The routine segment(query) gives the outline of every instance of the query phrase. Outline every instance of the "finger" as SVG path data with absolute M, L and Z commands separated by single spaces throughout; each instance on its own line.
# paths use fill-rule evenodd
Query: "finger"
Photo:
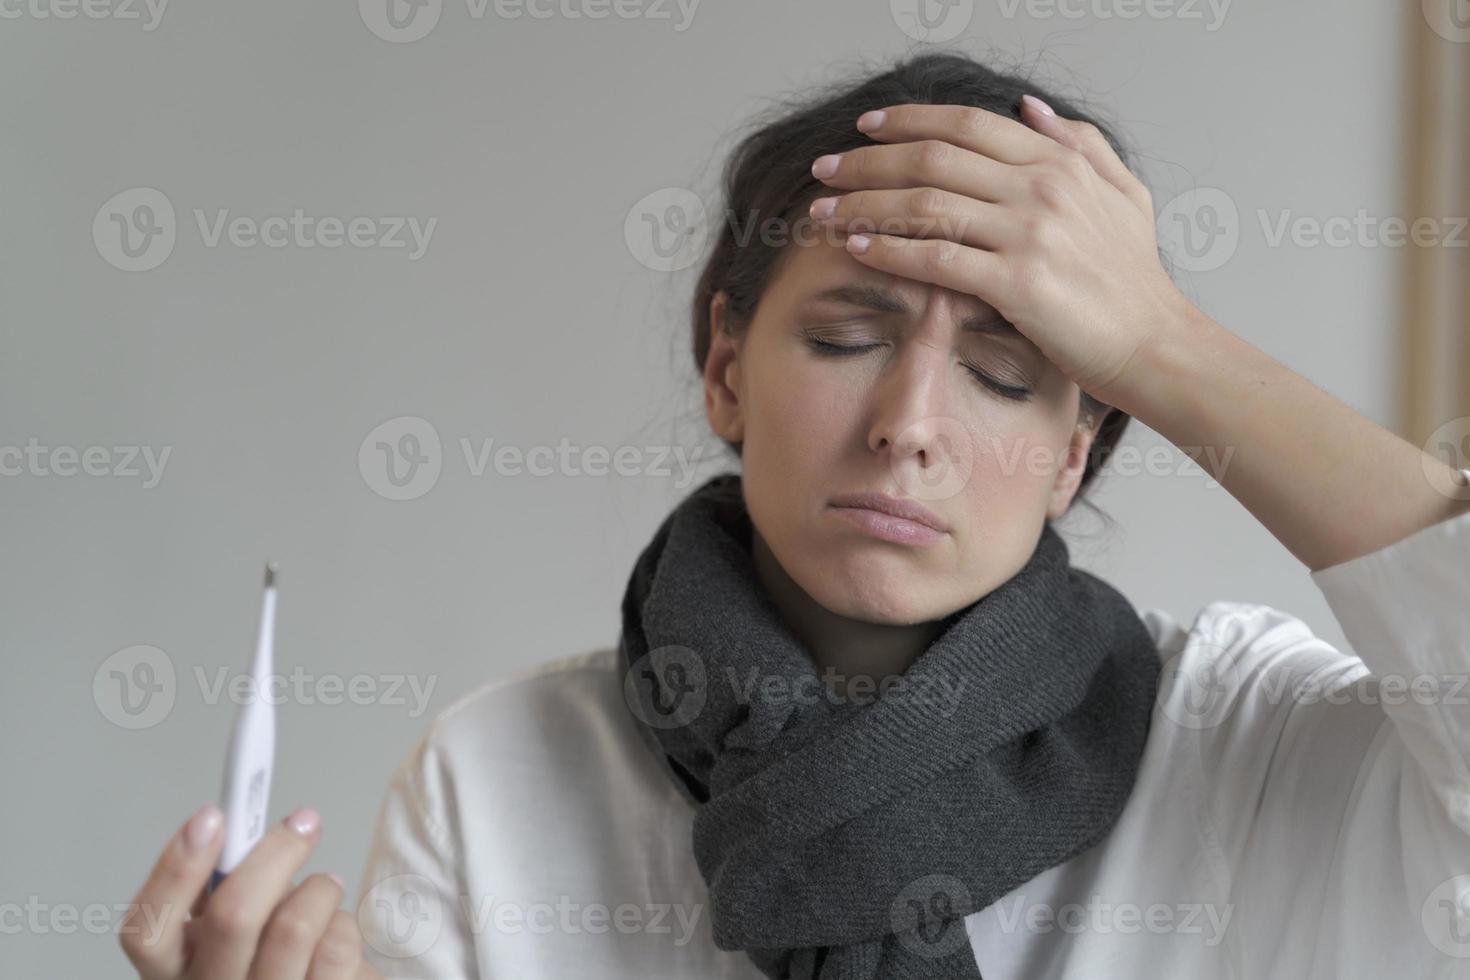
M 292 876 L 304 865 L 319 839 L 320 822 L 315 810 L 305 807 L 268 829 L 240 863 L 212 893 L 198 921 L 197 975 L 210 978 L 245 978 L 257 951 L 261 933 L 273 909 L 291 888 Z
M 209 892 L 207 888 L 201 888 L 195 897 L 190 907 L 189 912 L 190 918 L 196 918 L 202 914 L 203 909 L 209 898 Z
M 809 209 L 810 216 L 834 229 L 849 233 L 877 231 L 886 234 L 918 238 L 943 238 L 980 248 L 999 249 L 1013 237 L 1015 218 L 1008 208 L 930 187 L 892 190 L 860 190 L 834 197 L 818 198 Z
M 982 201 L 999 202 L 1017 198 L 1025 189 L 1021 182 L 1024 175 L 1015 168 L 943 140 L 926 139 L 921 141 L 859 147 L 840 154 L 829 154 L 814 161 L 812 174 L 826 184 L 837 189 L 935 187 Z
M 997 253 L 959 244 L 945 239 L 914 239 L 882 234 L 859 234 L 849 236 L 846 243 L 848 253 L 864 264 L 911 279 L 933 283 L 982 300 L 1006 317 L 1009 297 L 1005 260 Z
M 1032 163 L 1046 158 L 1052 148 L 1046 138 L 1015 118 L 977 107 L 963 105 L 910 103 L 891 106 L 865 113 L 859 117 L 858 128 L 873 139 L 889 142 L 907 142 L 931 139 L 942 140 L 999 162 L 1014 165 Z
M 335 912 L 339 909 L 344 890 L 330 875 L 314 874 L 309 876 L 277 905 L 266 924 L 250 970 L 250 980 L 301 980 L 305 978 L 318 944 L 325 934 Z
M 1081 153 L 1096 172 L 1152 217 L 1151 196 L 1144 185 L 1120 160 L 1111 145 L 1096 126 L 1085 121 L 1071 120 L 1059 116 L 1042 100 L 1028 94 L 1022 97 L 1022 119 L 1030 126 L 1059 143 Z
M 362 954 L 363 940 L 355 917 L 346 911 L 338 909 L 334 915 L 325 934 L 317 945 L 306 980 L 352 980 L 357 977 L 363 965 Z
M 162 980 L 178 976 L 186 966 L 185 909 L 203 892 L 223 844 L 223 815 L 217 807 L 207 805 L 199 809 L 174 835 L 164 849 L 119 926 L 119 941 L 127 956 L 143 980 Z

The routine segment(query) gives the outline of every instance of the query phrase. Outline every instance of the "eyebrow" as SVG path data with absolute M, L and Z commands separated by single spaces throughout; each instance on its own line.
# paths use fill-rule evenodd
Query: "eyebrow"
M 909 314 L 913 312 L 897 293 L 889 289 L 876 285 L 855 283 L 836 286 L 814 293 L 807 301 L 824 301 L 841 303 L 884 313 Z M 975 314 L 965 318 L 960 325 L 961 331 L 989 334 L 1023 340 L 1027 340 L 1015 326 L 995 312 L 991 314 Z

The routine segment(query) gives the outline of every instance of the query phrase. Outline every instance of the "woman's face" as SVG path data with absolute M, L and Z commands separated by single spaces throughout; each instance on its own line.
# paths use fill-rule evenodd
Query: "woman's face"
M 817 241 L 788 243 L 745 335 L 736 343 L 720 330 L 726 297 L 717 293 L 712 306 L 712 348 L 705 367 L 706 409 L 716 434 L 741 446 L 744 492 L 755 530 L 788 576 L 826 610 L 861 621 L 898 625 L 941 619 L 991 591 L 1020 570 L 1033 551 L 1044 521 L 1064 514 L 1080 480 L 1094 431 L 1078 422 L 1079 389 L 990 306 L 973 296 L 870 269 L 848 254 L 832 235 Z M 943 526 L 925 541 L 900 543 L 877 536 L 860 525 L 863 512 L 833 506 L 834 497 L 853 492 L 876 492 L 922 504 Z M 822 343 L 863 350 L 827 352 Z M 1014 399 L 989 384 L 1016 389 Z

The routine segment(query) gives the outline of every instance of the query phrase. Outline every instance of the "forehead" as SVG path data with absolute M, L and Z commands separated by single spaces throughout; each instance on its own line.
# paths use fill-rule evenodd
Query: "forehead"
M 992 306 L 977 296 L 869 267 L 850 255 L 836 237 L 822 235 L 817 241 L 788 243 L 766 289 L 780 294 L 783 303 L 815 308 L 859 308 L 905 318 L 920 317 L 932 301 L 943 299 L 949 317 L 960 322 L 963 329 L 1005 337 L 1031 347 L 1031 343 Z

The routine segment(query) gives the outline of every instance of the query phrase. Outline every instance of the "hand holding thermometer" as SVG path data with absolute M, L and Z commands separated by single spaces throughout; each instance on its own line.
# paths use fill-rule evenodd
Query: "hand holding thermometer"
M 252 696 L 239 706 L 230 740 L 222 791 L 221 809 L 224 816 L 225 841 L 215 870 L 207 886 L 209 894 L 241 862 L 265 831 L 274 753 L 275 731 L 274 707 L 266 697 L 273 668 L 273 643 L 276 603 L 275 564 L 266 563 L 261 617 L 257 644 L 252 665 Z

